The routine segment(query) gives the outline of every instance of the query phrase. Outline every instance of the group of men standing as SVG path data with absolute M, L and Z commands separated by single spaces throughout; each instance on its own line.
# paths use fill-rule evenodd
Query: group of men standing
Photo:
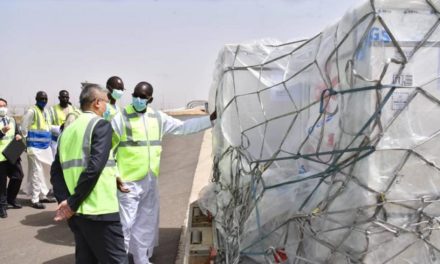
M 139 82 L 132 93 L 132 102 L 122 109 L 115 103 L 124 95 L 125 87 L 121 78 L 114 76 L 108 79 L 106 89 L 94 84 L 86 84 L 79 95 L 80 109 L 76 109 L 70 105 L 68 92 L 63 90 L 59 94 L 60 104 L 51 108 L 47 113 L 44 109 L 48 100 L 45 92 L 37 92 L 36 103 L 24 116 L 22 134 L 27 142 L 32 206 L 36 208 L 44 208 L 43 202 L 52 202 L 45 180 L 42 166 L 51 149 L 56 150 L 50 173 L 55 198 L 59 203 L 55 218 L 56 222 L 67 219 L 76 241 L 76 263 L 128 263 L 129 254 L 135 264 L 146 264 L 153 254 L 154 247 L 158 245 L 159 215 L 159 203 L 158 180 L 163 136 L 167 134 L 184 135 L 198 132 L 211 127 L 216 114 L 182 121 L 169 116 L 150 107 L 153 100 L 153 86 L 147 82 Z M 16 132 L 8 132 L 8 138 L 12 138 Z M 7 202 L 16 201 L 7 197 Z M 0 119 L 2 112 L 0 99 Z
M 48 100 L 47 92 L 39 91 L 36 95 L 36 104 L 30 108 L 28 110 L 23 117 L 21 125 L 21 132 L 26 141 L 27 149 L 28 171 L 28 185 L 26 190 L 31 199 L 32 208 L 41 209 L 45 209 L 44 203 L 49 203 L 56 202 L 55 198 L 49 196 L 50 189 L 47 183 L 45 175 L 47 171 L 46 167 L 51 165 L 56 148 L 58 138 L 60 131 L 60 127 L 64 122 L 69 113 L 76 110 L 69 102 L 69 93 L 65 90 L 59 91 L 59 104 L 55 105 L 48 109 L 46 107 Z
M 60 128 L 69 113 L 76 111 L 69 101 L 69 93 L 65 90 L 59 91 L 59 99 L 60 103 L 46 110 L 46 105 L 48 100 L 46 92 L 40 91 L 36 94 L 36 104 L 30 107 L 25 113 L 21 122 L 21 126 L 18 126 L 14 118 L 8 115 L 7 101 L 0 97 L 0 217 L 5 218 L 8 216 L 7 211 L 8 203 L 12 208 L 19 209 L 23 207 L 15 200 L 20 189 L 23 177 L 23 172 L 20 159 L 12 163 L 2 154 L 3 150 L 14 140 L 19 141 L 24 138 L 26 142 L 28 165 L 28 185 L 25 190 L 31 198 L 32 207 L 39 209 L 45 209 L 44 203 L 51 203 L 56 202 L 55 198 L 48 195 L 50 192 L 45 175 L 44 165 L 50 166 L 53 160 Z M 8 176 L 10 184 L 6 185 Z M 49 148 L 52 145 L 53 149 Z

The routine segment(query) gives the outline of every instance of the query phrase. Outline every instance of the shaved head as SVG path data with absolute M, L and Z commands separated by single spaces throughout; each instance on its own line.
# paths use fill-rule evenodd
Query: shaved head
M 48 98 L 46 92 L 42 91 L 38 91 L 36 95 L 36 101 L 46 101 L 47 103 Z
M 139 95 L 144 95 L 146 99 L 152 97 L 153 93 L 153 88 L 151 84 L 147 82 L 139 82 L 135 87 L 133 96 L 138 95 L 138 97 L 143 97 Z
M 106 87 L 109 91 L 110 93 L 115 89 L 120 90 L 124 90 L 124 84 L 121 78 L 117 76 L 111 76 L 107 81 Z

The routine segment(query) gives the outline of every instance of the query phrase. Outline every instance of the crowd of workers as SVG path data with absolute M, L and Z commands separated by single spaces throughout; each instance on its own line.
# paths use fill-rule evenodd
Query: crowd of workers
M 44 203 L 59 202 L 54 221 L 67 220 L 69 226 L 74 235 L 76 263 L 129 263 L 129 259 L 136 264 L 150 263 L 154 248 L 158 245 L 159 217 L 159 203 L 158 180 L 163 136 L 167 134 L 184 135 L 198 132 L 211 127 L 216 117 L 216 111 L 209 116 L 194 118 L 182 121 L 149 107 L 153 100 L 153 86 L 147 82 L 141 82 L 136 85 L 132 94 L 132 102 L 123 108 L 118 107 L 117 101 L 124 95 L 125 87 L 121 78 L 114 76 L 109 78 L 105 89 L 96 84 L 84 84 L 79 99 L 80 109 L 71 105 L 68 90 L 59 91 L 59 104 L 46 108 L 48 100 L 47 94 L 42 91 L 37 92 L 35 105 L 29 108 L 23 117 L 20 131 L 14 119 L 7 114 L 7 101 L 0 98 L 0 217 L 6 218 L 8 204 L 14 208 L 23 207 L 16 200 L 23 177 L 23 173 L 20 161 L 12 163 L 1 153 L 12 140 L 24 141 L 27 147 L 28 171 L 28 185 L 25 190 L 29 196 L 33 208 L 45 209 Z M 50 191 L 44 167 L 50 165 L 50 181 L 54 192 Z

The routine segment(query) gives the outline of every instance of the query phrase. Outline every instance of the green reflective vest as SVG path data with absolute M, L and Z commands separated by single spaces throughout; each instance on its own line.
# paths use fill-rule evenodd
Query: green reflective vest
M 117 148 L 116 157 L 117 163 L 121 178 L 125 181 L 137 181 L 142 179 L 151 171 L 156 177 L 159 175 L 160 159 L 162 149 L 161 142 L 162 138 L 160 114 L 152 109 L 148 108 L 146 113 L 142 115 L 138 114 L 130 103 L 122 112 L 123 128 L 119 144 Z M 144 116 L 147 120 L 144 124 Z
M 64 129 L 71 124 L 81 115 L 82 111 L 80 109 L 76 109 L 76 107 L 74 111 L 67 114 L 65 122 L 63 123 L 64 127 L 63 129 Z
M 4 136 L 4 137 L 0 139 L 0 162 L 5 161 L 6 159 L 2 153 L 3 151 L 6 147 L 15 137 L 15 132 L 16 126 L 15 121 L 13 118 L 9 118 L 9 122 L 10 130 L 8 130 Z M 3 122 L 0 122 L 0 131 L 5 126 Z M 2 119 L 1 117 L 0 120 Z
M 81 173 L 86 169 L 90 156 L 90 151 L 93 130 L 98 121 L 102 118 L 92 113 L 84 113 L 79 116 L 77 120 L 64 130 L 60 137 L 59 144 L 59 156 L 64 178 L 70 194 L 73 194 Z M 92 191 L 79 207 L 77 213 L 89 215 L 97 215 L 114 213 L 119 211 L 117 195 L 116 174 L 116 165 L 112 155 L 109 155 L 109 159 L 99 178 L 97 183 Z
M 62 107 L 58 104 L 53 106 L 50 109 L 50 114 L 51 120 L 53 125 L 60 126 L 64 123 L 67 117 Z M 69 105 L 67 106 L 68 110 L 68 113 L 70 113 L 76 110 L 73 106 Z
M 117 105 L 113 105 L 109 104 L 110 116 L 109 114 L 108 121 L 111 121 L 114 117 L 119 111 L 119 107 Z
M 50 121 L 46 110 L 42 111 L 35 105 L 31 107 L 31 109 L 34 113 L 34 117 L 33 122 L 29 129 L 31 131 L 50 131 Z
M 66 120 L 71 116 L 73 116 L 75 120 L 77 119 L 82 112 L 81 111 L 81 110 L 75 108 L 74 111 L 68 113 L 65 119 Z

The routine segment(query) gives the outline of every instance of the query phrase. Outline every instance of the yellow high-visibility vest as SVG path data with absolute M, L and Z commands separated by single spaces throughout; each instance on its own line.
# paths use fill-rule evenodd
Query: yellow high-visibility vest
M 109 104 L 109 108 L 110 112 L 108 119 L 108 121 L 111 121 L 118 112 L 119 114 L 119 107 L 117 105 L 113 105 Z
M 74 116 L 75 118 L 75 120 L 81 115 L 82 111 L 78 109 L 75 108 L 75 110 L 71 112 L 68 113 L 65 120 L 67 120 L 70 116 Z
M 33 122 L 29 129 L 26 141 L 28 147 L 33 147 L 43 149 L 45 149 L 49 147 L 51 139 L 50 126 L 50 121 L 48 115 L 46 111 L 42 112 L 38 106 L 34 106 L 30 109 L 34 114 Z
M 12 118 L 8 118 L 9 122 L 10 130 L 8 130 L 4 136 L 0 140 L 0 162 L 5 161 L 6 159 L 2 153 L 3 151 L 10 142 L 15 139 L 15 134 L 16 124 L 14 119 Z M 3 122 L 0 122 L 0 130 L 2 130 L 5 125 Z M 0 120 L 2 119 L 1 117 Z
M 64 111 L 62 107 L 58 104 L 51 107 L 49 113 L 50 111 L 50 115 L 51 119 L 53 125 L 60 126 L 65 122 L 67 116 Z M 68 105 L 67 107 L 68 109 L 68 113 L 74 112 L 76 109 L 72 105 Z
M 137 181 L 143 179 L 150 170 L 156 177 L 159 175 L 160 159 L 162 148 L 161 144 L 162 138 L 161 123 L 160 114 L 148 107 L 146 113 L 142 115 L 137 113 L 130 103 L 122 112 L 123 126 L 122 133 L 119 144 L 117 147 L 116 158 L 119 171 L 121 178 L 125 181 Z M 145 125 L 142 116 L 148 119 Z
M 92 134 L 94 128 L 98 121 L 103 119 L 92 113 L 82 113 L 79 118 L 64 130 L 60 137 L 59 144 L 59 156 L 64 178 L 70 194 L 73 194 L 81 173 L 85 170 L 90 157 Z M 117 196 L 117 189 L 116 180 L 117 170 L 113 155 L 109 155 L 109 159 L 96 184 L 92 191 L 79 207 L 77 213 L 89 215 L 98 215 L 118 212 L 119 208 Z

